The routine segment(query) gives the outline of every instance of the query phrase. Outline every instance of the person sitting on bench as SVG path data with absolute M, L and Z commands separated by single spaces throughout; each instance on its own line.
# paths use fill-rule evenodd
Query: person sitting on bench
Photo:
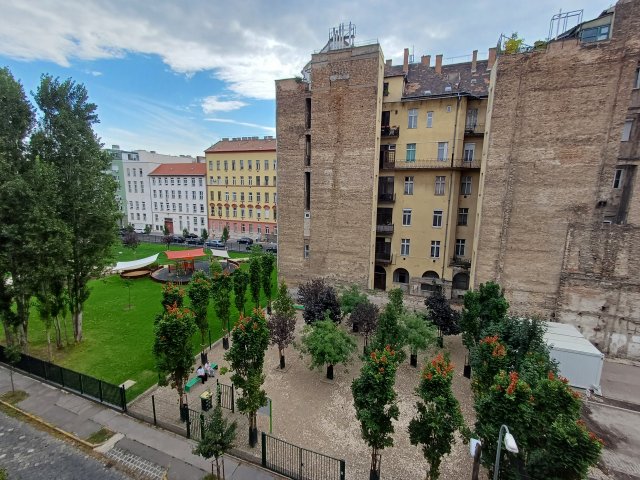
M 203 385 L 206 382 L 207 378 L 207 373 L 203 367 L 202 364 L 197 370 L 196 372 L 198 377 L 201 379 Z
M 208 376 L 213 377 L 215 376 L 215 371 L 211 366 L 209 362 L 206 362 L 204 366 L 205 372 L 206 372 Z

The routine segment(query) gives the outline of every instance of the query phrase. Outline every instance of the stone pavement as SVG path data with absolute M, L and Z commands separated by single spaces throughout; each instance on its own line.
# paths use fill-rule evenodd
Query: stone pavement
M 630 361 L 611 359 L 605 359 L 601 379 L 602 395 L 607 398 L 634 404 L 640 405 L 640 364 Z
M 198 480 L 211 471 L 211 463 L 203 458 L 191 453 L 196 443 L 185 438 L 141 422 L 109 408 L 41 382 L 20 373 L 14 373 L 14 381 L 17 389 L 27 392 L 30 396 L 15 406 L 37 416 L 59 428 L 84 439 L 104 427 L 119 434 L 99 450 L 107 456 L 118 461 L 129 468 L 135 465 L 134 471 L 142 474 L 147 478 L 158 478 L 157 471 L 166 472 L 169 480 Z M 276 474 L 265 470 L 257 466 L 226 455 L 225 460 L 226 478 L 230 480 L 266 480 L 283 478 Z M 11 390 L 9 372 L 4 366 L 0 366 L 0 394 Z M 108 478 L 87 476 L 77 478 Z M 110 454 L 113 448 L 118 449 Z

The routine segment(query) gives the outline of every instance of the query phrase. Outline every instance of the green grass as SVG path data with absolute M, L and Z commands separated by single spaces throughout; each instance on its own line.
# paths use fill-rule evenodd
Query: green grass
M 91 294 L 85 305 L 83 324 L 84 341 L 57 351 L 54 346 L 54 363 L 117 385 L 129 379 L 137 382 L 126 392 L 129 401 L 157 383 L 154 358 L 152 354 L 154 317 L 161 312 L 161 284 L 146 278 L 131 280 L 131 310 L 128 304 L 129 293 L 126 283 L 117 274 L 90 282 Z M 46 334 L 43 323 L 39 319 L 37 309 L 32 307 L 29 325 L 29 354 L 47 360 Z M 208 316 L 212 342 L 221 337 L 221 324 L 215 314 L 212 301 L 209 305 Z M 162 244 L 145 244 L 145 254 L 139 248 L 135 258 L 147 257 L 151 247 L 164 248 Z M 194 355 L 199 351 L 200 335 L 197 331 L 193 339 Z M 72 323 L 67 315 L 66 323 L 69 340 L 73 341 Z M 239 316 L 232 299 L 231 318 L 233 324 Z M 254 307 L 247 290 L 246 312 Z M 274 271 L 273 280 L 273 294 L 277 293 L 277 278 Z M 261 304 L 266 306 L 266 299 L 261 291 Z M 0 341 L 4 341 L 4 332 L 0 330 Z M 240 268 L 248 270 L 248 264 L 242 264 Z M 189 299 L 185 294 L 185 305 L 189 306 Z M 216 364 L 218 359 L 211 358 Z
M 87 438 L 86 441 L 95 445 L 101 444 L 103 443 L 114 435 L 114 432 L 110 431 L 110 430 L 103 427 L 99 430 Z
M 29 395 L 25 392 L 20 390 L 15 390 L 17 391 L 12 391 L 4 393 L 5 394 L 0 395 L 0 399 L 12 405 L 14 405 L 26 399 Z
M 155 254 L 159 252 L 158 263 L 163 264 L 173 263 L 167 259 L 164 253 L 167 249 L 165 244 L 147 243 L 140 243 L 138 247 L 134 250 L 125 246 L 120 241 L 112 248 L 112 256 L 114 262 L 123 261 L 130 261 L 145 258 Z M 228 252 L 231 258 L 244 258 L 249 257 L 249 252 Z M 186 250 L 191 248 L 185 245 L 171 245 L 169 250 Z M 211 256 L 208 248 L 205 250 L 207 257 Z

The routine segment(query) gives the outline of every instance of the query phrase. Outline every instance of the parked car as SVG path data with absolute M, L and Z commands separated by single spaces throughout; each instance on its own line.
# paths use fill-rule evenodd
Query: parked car
M 265 250 L 265 252 L 275 254 L 277 254 L 277 245 L 270 245 L 272 246 L 268 246 Z
M 185 238 L 181 237 L 183 236 L 176 235 L 172 235 L 171 237 L 171 241 L 174 243 L 185 243 Z
M 185 237 L 187 240 L 192 239 L 196 239 L 200 236 L 194 233 L 188 233 Z
M 196 236 L 194 239 L 194 237 L 190 237 L 186 239 L 186 243 L 190 245 L 202 245 L 203 243 L 202 239 Z
M 242 244 L 251 245 L 255 242 L 249 237 L 242 237 L 238 239 L 238 244 Z
M 255 247 L 261 250 L 263 249 L 263 245 L 259 244 L 255 243 L 257 244 L 249 244 L 246 246 L 246 250 L 249 251 L 250 251 Z
M 225 243 L 219 240 L 209 240 L 204 244 L 207 246 L 211 248 L 218 249 L 226 249 Z

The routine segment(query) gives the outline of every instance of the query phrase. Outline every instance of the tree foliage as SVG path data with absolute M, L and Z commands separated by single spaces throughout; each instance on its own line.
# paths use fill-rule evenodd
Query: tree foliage
M 221 240 L 224 244 L 229 238 L 229 231 L 228 226 L 225 225 L 221 236 Z
M 460 315 L 458 311 L 452 309 L 448 301 L 444 296 L 441 290 L 439 289 L 425 299 L 425 304 L 428 310 L 428 317 L 432 323 L 436 326 L 443 335 L 456 335 L 460 333 Z
M 350 361 L 353 354 L 356 348 L 356 342 L 334 322 L 328 318 L 314 322 L 312 325 L 306 325 L 303 329 L 300 346 L 298 347 L 302 353 L 310 356 L 310 369 L 321 368 L 325 365 L 333 366 L 339 364 L 347 365 Z
M 353 381 L 351 387 L 356 415 L 361 427 L 361 436 L 372 450 L 372 465 L 376 465 L 376 457 L 379 451 L 393 445 L 393 436 L 394 431 L 393 420 L 398 420 L 399 410 L 397 403 L 397 394 L 394 390 L 396 369 L 398 361 L 397 352 L 387 345 L 384 349 L 379 349 L 372 351 L 361 368 L 360 376 Z
M 352 284 L 350 287 L 342 291 L 339 301 L 343 317 L 344 316 L 350 315 L 358 305 L 367 301 L 368 301 L 367 295 L 363 292 L 360 289 L 357 284 Z
M 268 305 L 271 306 L 272 288 L 272 277 L 275 266 L 275 256 L 269 253 L 266 253 L 261 256 L 261 278 L 262 288 L 268 301 Z
M 261 282 L 261 265 L 260 256 L 254 253 L 251 257 L 249 264 L 249 288 L 252 300 L 257 309 L 259 305 Z
M 454 366 L 440 353 L 424 367 L 419 385 L 415 390 L 420 399 L 416 404 L 417 415 L 409 422 L 408 431 L 412 445 L 421 445 L 423 454 L 429 465 L 427 479 L 434 480 L 439 479 L 439 468 L 443 457 L 451 452 L 451 446 L 455 439 L 454 434 L 464 426 L 464 422 L 459 403 L 452 391 L 452 382 Z
M 244 314 L 247 288 L 249 283 L 249 275 L 240 269 L 236 269 L 232 275 L 233 282 L 234 300 L 235 305 L 238 311 L 242 314 Z
M 405 312 L 400 317 L 399 322 L 402 326 L 405 337 L 405 343 L 409 348 L 412 355 L 416 355 L 420 351 L 424 351 L 431 345 L 435 344 L 435 340 L 437 335 L 437 331 L 435 327 L 425 321 L 423 317 L 413 313 Z
M 248 415 L 251 430 L 256 428 L 256 411 L 267 402 L 266 392 L 261 388 L 265 378 L 263 371 L 264 360 L 269 341 L 269 333 L 264 315 L 260 309 L 254 309 L 251 315 L 246 317 L 241 315 L 233 329 L 231 347 L 225 355 L 225 359 L 230 363 L 230 369 L 233 373 L 231 379 L 234 385 L 242 391 L 237 402 L 239 411 Z
M 210 299 L 211 282 L 207 276 L 201 271 L 196 271 L 193 275 L 189 284 L 187 293 L 191 302 L 191 306 L 194 313 L 196 325 L 201 335 L 201 347 L 203 348 L 205 344 L 205 336 L 208 329 L 208 325 L 207 312 Z
M 200 237 L 203 243 L 206 242 L 209 237 L 209 234 L 207 229 L 203 228 L 201 231 L 201 233 Z
M 215 311 L 221 323 L 223 331 L 227 334 L 230 330 L 231 296 L 232 284 L 230 276 L 226 273 L 224 273 L 212 279 L 211 284 L 211 291 L 213 298 Z
M 156 318 L 154 328 L 154 338 L 153 353 L 156 360 L 156 366 L 160 385 L 167 385 L 167 376 L 170 386 L 177 390 L 181 404 L 184 393 L 184 386 L 190 375 L 194 362 L 192 338 L 196 328 L 194 316 L 191 311 L 175 306 L 170 306 Z
M 406 333 L 403 325 L 399 322 L 400 318 L 405 312 L 403 304 L 403 293 L 401 289 L 396 288 L 389 291 L 389 300 L 379 317 L 378 324 L 374 338 L 373 345 L 375 349 L 382 349 L 387 345 L 391 346 L 400 362 L 404 361 L 405 355 L 402 349 L 406 343 Z
M 234 447 L 234 443 L 236 438 L 237 422 L 234 421 L 230 423 L 224 418 L 221 405 L 218 401 L 215 406 L 211 415 L 205 418 L 203 426 L 203 434 L 196 447 L 193 451 L 194 454 L 199 455 L 206 459 L 215 458 L 217 477 L 221 478 L 219 459 L 227 452 Z M 212 463 L 212 475 L 213 473 L 213 461 Z
M 503 49 L 505 53 L 509 54 L 513 54 L 518 53 L 522 50 L 524 42 L 524 38 L 519 38 L 517 32 L 513 32 L 510 37 L 505 39 Z
M 131 249 L 134 253 L 139 246 L 140 242 L 138 235 L 135 231 L 127 231 L 123 237 L 122 242 L 125 247 Z
M 339 323 L 341 319 L 341 311 L 337 295 L 335 289 L 331 286 L 327 284 L 323 278 L 318 278 L 310 280 L 306 283 L 299 286 L 298 291 L 298 302 L 304 306 L 303 317 L 306 324 L 312 324 L 317 321 L 325 319 L 325 312 L 328 312 L 330 317 L 334 322 Z
M 348 319 L 349 324 L 357 324 L 359 333 L 364 337 L 365 348 L 368 346 L 371 335 L 373 335 L 377 328 L 379 316 L 379 307 L 367 300 L 358 303 L 351 312 Z
M 464 345 L 470 350 L 477 344 L 482 337 L 482 332 L 485 327 L 490 324 L 499 324 L 504 318 L 510 306 L 504 296 L 504 291 L 497 283 L 489 282 L 485 284 L 481 284 L 477 290 L 468 291 L 464 297 L 464 306 L 460 320 L 460 326 Z
M 270 335 L 270 340 L 272 345 L 277 345 L 281 359 L 284 357 L 284 351 L 293 341 L 296 322 L 295 311 L 292 298 L 289 294 L 286 284 L 282 282 L 279 289 L 277 298 L 274 301 L 274 312 L 270 317 L 268 321 L 268 327 Z
M 171 306 L 175 306 L 179 308 L 183 307 L 184 299 L 184 291 L 179 285 L 169 282 L 170 283 L 163 284 L 161 288 L 162 298 L 161 303 L 164 310 Z

